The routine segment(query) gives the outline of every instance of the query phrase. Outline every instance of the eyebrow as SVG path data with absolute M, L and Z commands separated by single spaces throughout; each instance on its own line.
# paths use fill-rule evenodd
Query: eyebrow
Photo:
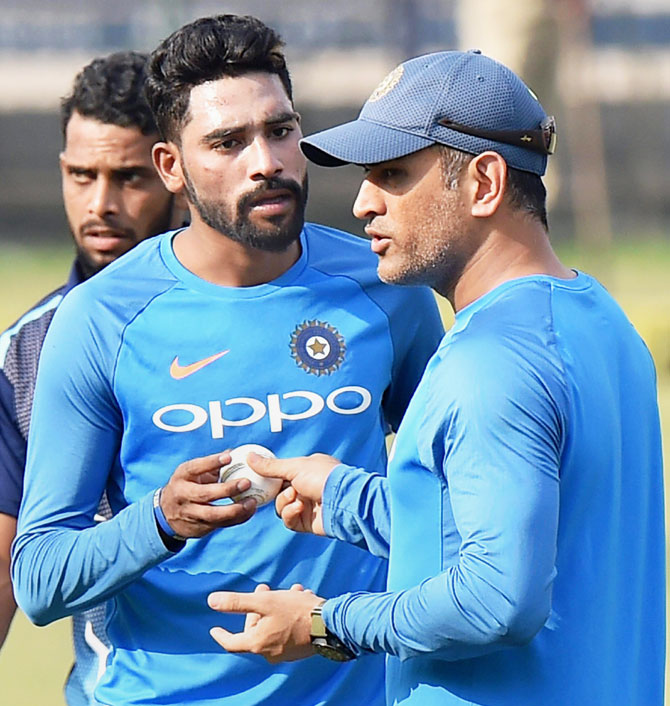
M 250 125 L 241 125 L 229 128 L 217 128 L 208 133 L 201 138 L 200 142 L 207 143 L 217 139 L 221 139 L 245 131 Z M 293 121 L 298 121 L 299 117 L 298 113 L 294 111 L 288 112 L 288 111 L 270 118 L 263 123 L 264 126 L 272 126 Z
M 110 171 L 114 174 L 124 175 L 127 174 L 138 174 L 142 175 L 151 174 L 154 168 L 139 164 L 114 168 Z M 96 172 L 100 171 L 97 167 L 81 165 L 79 164 L 66 164 L 66 168 L 69 173 Z

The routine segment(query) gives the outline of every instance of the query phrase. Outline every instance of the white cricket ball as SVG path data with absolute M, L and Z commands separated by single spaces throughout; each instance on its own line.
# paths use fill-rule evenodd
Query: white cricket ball
M 231 459 L 230 463 L 220 468 L 219 475 L 219 483 L 242 478 L 247 478 L 252 482 L 249 489 L 233 497 L 234 501 L 238 502 L 248 498 L 255 498 L 258 508 L 272 501 L 281 490 L 282 480 L 278 478 L 267 478 L 259 475 L 248 466 L 246 462 L 248 454 L 253 452 L 267 458 L 275 458 L 273 452 L 263 446 L 255 444 L 245 444 L 230 451 Z

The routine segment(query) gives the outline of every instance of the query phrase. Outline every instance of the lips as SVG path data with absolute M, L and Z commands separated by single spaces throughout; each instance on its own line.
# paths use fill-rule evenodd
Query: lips
M 105 229 L 87 229 L 83 231 L 83 235 L 87 237 L 108 238 L 124 239 L 129 237 L 126 234 L 120 231 Z
M 81 230 L 82 235 L 89 248 L 96 251 L 103 252 L 112 252 L 118 250 L 120 244 L 124 242 L 126 249 L 128 241 L 134 241 L 133 234 L 124 230 L 111 228 L 107 226 L 84 226 Z
M 282 213 L 287 210 L 292 206 L 294 199 L 292 192 L 285 190 L 268 190 L 252 199 L 249 203 L 249 209 L 255 211 L 270 214 L 277 214 Z
M 366 234 L 371 238 L 370 247 L 373 252 L 378 255 L 383 255 L 390 246 L 392 241 L 391 238 L 383 234 L 372 230 L 368 228 L 365 228 Z

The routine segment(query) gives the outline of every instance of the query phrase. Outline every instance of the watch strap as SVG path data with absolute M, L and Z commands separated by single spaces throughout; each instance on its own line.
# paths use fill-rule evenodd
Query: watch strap
M 335 661 L 347 661 L 355 659 L 356 655 L 338 636 L 330 632 L 326 626 L 322 616 L 322 610 L 325 600 L 314 607 L 311 612 L 311 623 L 310 636 L 312 645 L 316 653 L 322 656 Z

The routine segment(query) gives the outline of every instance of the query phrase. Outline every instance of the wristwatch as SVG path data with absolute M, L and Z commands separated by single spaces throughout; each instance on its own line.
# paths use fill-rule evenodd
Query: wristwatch
M 348 661 L 353 659 L 357 656 L 339 638 L 328 630 L 323 620 L 322 610 L 325 600 L 311 609 L 311 628 L 310 633 L 311 643 L 316 653 L 328 659 L 340 662 Z

